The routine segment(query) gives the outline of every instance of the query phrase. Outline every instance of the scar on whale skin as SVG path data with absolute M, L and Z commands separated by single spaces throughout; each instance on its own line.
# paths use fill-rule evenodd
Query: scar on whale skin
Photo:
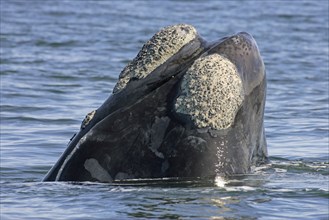
M 89 171 L 90 175 L 94 178 L 101 182 L 112 182 L 113 180 L 111 176 L 108 173 L 99 163 L 96 159 L 92 158 L 85 160 L 84 166 L 87 171 Z

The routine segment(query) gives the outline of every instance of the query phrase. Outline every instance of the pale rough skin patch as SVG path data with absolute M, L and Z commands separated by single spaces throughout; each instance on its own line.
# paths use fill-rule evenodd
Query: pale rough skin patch
M 93 118 L 96 112 L 96 110 L 95 110 L 91 112 L 86 115 L 81 125 L 81 129 L 84 129 L 90 122 Z
M 235 116 L 242 103 L 244 94 L 242 82 L 235 65 L 226 58 L 217 54 L 213 54 L 208 56 L 197 59 L 184 76 L 181 86 L 181 93 L 176 100 L 175 107 L 176 112 L 189 115 L 194 123 L 199 128 L 204 128 L 208 127 L 219 130 L 230 127 L 234 122 Z
M 96 159 L 92 158 L 88 159 L 87 159 L 84 164 L 84 168 L 88 171 L 89 171 L 90 175 L 94 178 L 101 182 L 112 182 L 113 180 L 111 176 L 108 173 L 99 163 Z
M 161 30 L 152 37 L 149 41 L 145 43 L 141 50 L 138 54 L 123 70 L 120 74 L 119 79 L 113 91 L 114 94 L 122 90 L 128 84 L 129 80 L 134 79 L 140 79 L 144 78 L 159 66 L 167 61 L 171 57 L 175 54 L 185 45 L 197 37 L 197 31 L 193 26 L 185 24 L 175 25 L 166 27 Z

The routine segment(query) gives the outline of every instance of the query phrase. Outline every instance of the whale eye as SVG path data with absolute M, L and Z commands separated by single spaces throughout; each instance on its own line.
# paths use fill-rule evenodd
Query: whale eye
M 175 105 L 175 112 L 182 114 L 189 115 L 195 126 L 199 128 L 204 128 L 209 127 L 216 130 L 225 129 L 231 126 L 234 122 L 235 116 L 242 103 L 244 94 L 242 82 L 235 65 L 226 58 L 217 54 L 214 54 L 197 59 L 194 63 L 187 71 L 183 78 L 180 88 L 181 91 L 176 100 Z
M 137 55 L 123 70 L 120 74 L 119 79 L 113 90 L 114 94 L 124 89 L 131 79 L 142 79 L 146 77 L 153 71 L 158 67 L 163 64 L 171 57 L 175 54 L 183 47 L 193 40 L 198 36 L 197 32 L 193 26 L 185 24 L 175 25 L 166 27 L 161 30 L 157 33 L 148 41 L 144 45 L 140 51 Z

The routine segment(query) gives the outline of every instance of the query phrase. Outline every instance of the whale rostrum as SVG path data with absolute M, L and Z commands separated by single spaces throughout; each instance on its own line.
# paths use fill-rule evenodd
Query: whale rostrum
M 250 173 L 253 166 L 268 162 L 267 147 L 263 122 L 266 93 L 266 82 L 265 67 L 254 38 L 245 31 L 209 43 L 201 37 L 193 26 L 184 23 L 163 28 L 146 42 L 138 54 L 122 71 L 110 97 L 96 110 L 88 114 L 83 121 L 79 132 L 72 138 L 63 154 L 45 177 L 43 181 L 90 181 L 109 182 L 140 178 L 193 177 L 205 178 Z

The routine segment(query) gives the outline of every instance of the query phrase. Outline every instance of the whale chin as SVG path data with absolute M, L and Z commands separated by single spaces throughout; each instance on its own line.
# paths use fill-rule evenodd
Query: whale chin
M 82 123 L 80 131 L 72 138 L 65 151 L 43 180 L 46 181 L 89 181 L 110 182 L 128 179 L 180 177 L 212 177 L 251 173 L 251 168 L 267 161 L 267 148 L 263 121 L 266 92 L 266 84 L 265 67 L 254 39 L 249 33 L 241 32 L 210 43 L 201 37 L 193 26 L 184 23 L 163 28 L 148 41 L 137 55 L 122 71 L 110 97 L 97 109 L 87 114 Z

